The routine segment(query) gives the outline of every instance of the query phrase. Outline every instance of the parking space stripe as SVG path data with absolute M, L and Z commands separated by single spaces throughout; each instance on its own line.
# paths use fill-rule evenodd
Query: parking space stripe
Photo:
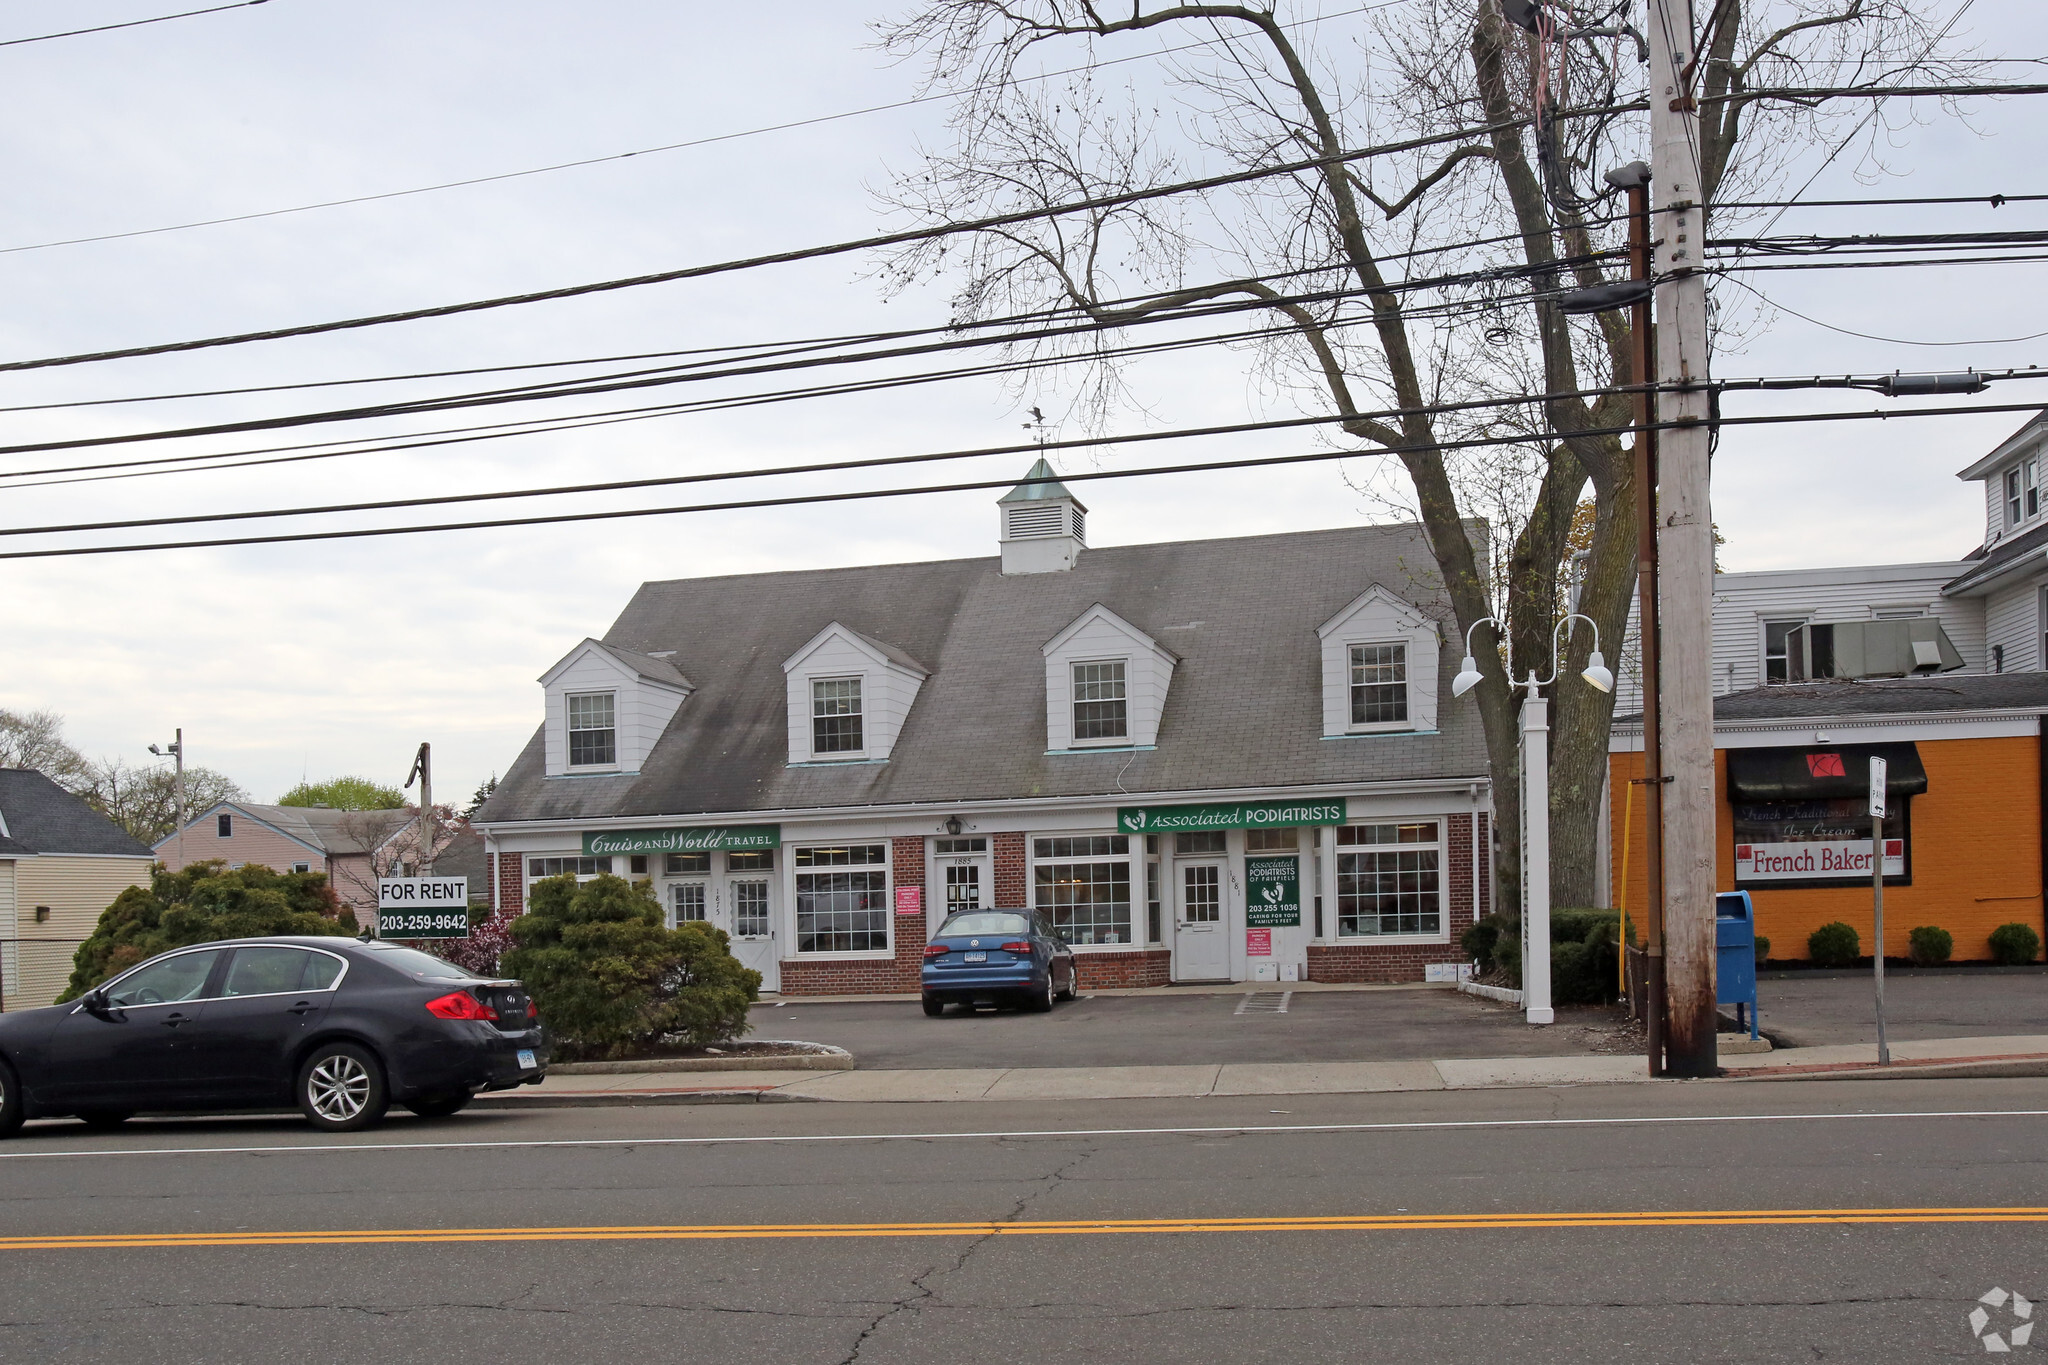
M 0 1251 L 161 1249 L 218 1247 L 666 1240 L 797 1239 L 1312 1232 L 1397 1232 L 1591 1228 L 2035 1223 L 2048 1222 L 2048 1207 L 1932 1207 L 1928 1208 L 1495 1213 L 1160 1219 L 1058 1220 L 1019 1222 L 949 1222 L 527 1227 L 195 1233 L 86 1234 L 0 1238 Z

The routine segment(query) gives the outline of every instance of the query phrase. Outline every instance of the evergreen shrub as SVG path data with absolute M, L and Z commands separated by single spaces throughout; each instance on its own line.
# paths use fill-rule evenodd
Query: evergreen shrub
M 1818 967 L 1841 967 L 1853 965 L 1860 956 L 1860 935 L 1851 925 L 1837 921 L 1823 925 L 1810 934 L 1808 940 L 1809 955 Z
M 1921 926 L 1911 929 L 1909 936 L 1909 957 L 1914 964 L 1920 966 L 1938 966 L 1948 961 L 1953 951 L 1953 937 L 1947 930 L 1934 926 Z
M 2013 922 L 1998 927 L 1989 935 L 1989 944 L 1994 960 L 2001 965 L 2024 965 L 2032 962 L 2039 956 L 2041 949 L 2041 937 L 2033 928 L 2025 923 Z

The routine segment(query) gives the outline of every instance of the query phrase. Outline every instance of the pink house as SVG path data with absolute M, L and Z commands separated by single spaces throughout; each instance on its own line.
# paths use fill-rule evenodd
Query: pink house
M 281 872 L 302 871 L 325 873 L 339 898 L 366 921 L 375 917 L 378 878 L 410 866 L 416 857 L 416 811 L 412 809 L 356 811 L 222 801 L 153 847 L 166 869 L 176 871 L 193 862 L 220 859 L 235 867 L 255 862 Z

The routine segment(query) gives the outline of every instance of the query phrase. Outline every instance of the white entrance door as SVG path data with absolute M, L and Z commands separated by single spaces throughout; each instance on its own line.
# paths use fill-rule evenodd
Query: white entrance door
M 727 883 L 725 898 L 730 907 L 729 923 L 722 925 L 730 936 L 732 953 L 742 965 L 761 972 L 763 991 L 779 991 L 779 965 L 771 912 L 771 881 L 766 878 L 734 878 Z
M 1177 980 L 1223 980 L 1229 978 L 1227 918 L 1224 895 L 1225 865 L 1219 862 L 1183 862 L 1178 865 L 1180 892 L 1176 918 L 1172 976 Z
M 943 918 L 982 909 L 987 905 L 982 863 L 976 859 L 948 859 L 943 869 L 944 887 Z

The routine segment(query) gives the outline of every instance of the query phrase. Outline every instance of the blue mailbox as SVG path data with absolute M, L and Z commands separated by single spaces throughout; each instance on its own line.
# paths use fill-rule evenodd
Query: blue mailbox
M 1719 893 L 1716 897 L 1717 976 L 1717 1004 L 1736 1005 L 1738 1025 L 1744 1020 L 1745 1006 L 1750 1037 L 1757 1037 L 1757 1001 L 1754 912 L 1750 894 L 1745 891 Z

